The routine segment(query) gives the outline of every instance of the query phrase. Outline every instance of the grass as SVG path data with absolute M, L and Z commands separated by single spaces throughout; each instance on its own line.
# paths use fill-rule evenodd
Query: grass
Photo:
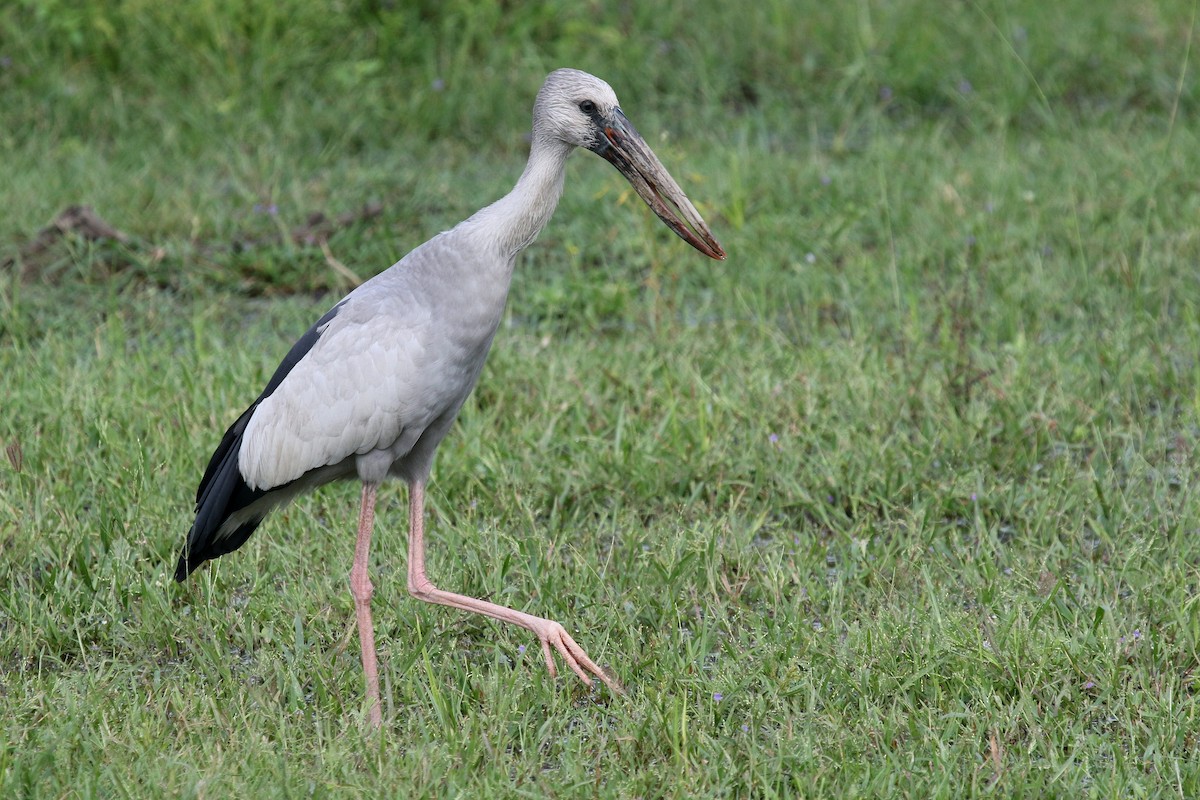
M 131 237 L 126 245 L 65 238 L 43 259 L 6 268 L 0 300 L 0 587 L 0 794 L 7 797 L 112 796 L 922 796 L 1192 797 L 1200 793 L 1198 721 L 1200 313 L 1194 3 L 1083 3 L 784 3 L 653 6 L 344 4 L 334 13 L 305 3 L 71 4 L 26 0 L 0 10 L 1 82 L 0 183 L 7 187 L 0 262 L 66 205 L 85 201 Z M 603 74 L 730 251 L 728 263 L 708 264 L 660 226 L 607 165 L 576 155 L 558 214 L 518 267 L 507 316 L 479 387 L 441 450 L 430 493 L 430 573 L 439 584 L 558 619 L 630 689 L 624 700 L 548 675 L 524 633 L 410 599 L 404 590 L 404 489 L 384 491 L 372 562 L 386 707 L 382 736 L 363 732 L 362 680 L 347 582 L 358 490 L 347 483 L 305 497 L 266 524 L 245 547 L 179 587 L 169 579 L 201 471 L 222 430 L 253 397 L 296 336 L 350 284 L 332 258 L 364 277 L 508 189 L 521 169 L 529 105 L 543 73 L 565 62 Z M 385 213 L 334 232 L 323 250 L 282 237 L 315 209 L 336 216 L 375 199 Z

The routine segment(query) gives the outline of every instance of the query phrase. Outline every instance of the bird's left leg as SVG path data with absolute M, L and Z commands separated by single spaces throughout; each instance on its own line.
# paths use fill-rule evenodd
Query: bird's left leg
M 377 660 L 370 603 L 373 592 L 373 586 L 369 577 L 369 548 L 373 530 L 375 502 L 378 484 L 364 482 L 361 499 L 360 514 L 354 562 L 350 577 L 351 592 L 354 597 L 361 649 L 361 655 L 366 685 L 367 700 L 370 705 L 369 714 L 370 725 L 377 730 L 381 725 L 381 709 Z
M 591 660 L 560 623 L 478 599 L 438 589 L 426 576 L 424 554 L 424 481 L 414 481 L 410 487 L 410 513 L 408 589 L 416 597 L 425 601 L 483 614 L 498 620 L 515 624 L 535 633 L 541 642 L 546 665 L 552 677 L 557 673 L 552 654 L 557 651 L 572 670 L 588 685 L 593 684 L 589 674 L 596 676 L 616 694 L 624 693 L 619 683 Z

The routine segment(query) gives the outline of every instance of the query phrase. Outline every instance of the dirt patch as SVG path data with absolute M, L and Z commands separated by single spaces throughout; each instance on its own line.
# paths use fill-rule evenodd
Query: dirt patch
M 168 251 L 163 245 L 131 236 L 104 218 L 90 205 L 71 205 L 59 212 L 50 223 L 17 246 L 16 254 L 0 258 L 0 269 L 18 269 L 21 282 L 60 285 L 79 261 L 79 251 L 85 247 L 89 252 L 87 279 L 107 278 L 134 270 L 144 271 L 147 265 L 163 261 Z M 224 254 L 246 253 L 287 244 L 294 247 L 319 249 L 328 266 L 355 286 L 362 280 L 335 258 L 327 241 L 338 232 L 372 220 L 383 213 L 383 204 L 373 200 L 354 210 L 333 217 L 320 210 L 309 214 L 304 223 L 287 230 L 265 232 L 239 232 L 226 241 L 200 241 L 192 243 L 192 254 L 199 259 L 212 260 Z

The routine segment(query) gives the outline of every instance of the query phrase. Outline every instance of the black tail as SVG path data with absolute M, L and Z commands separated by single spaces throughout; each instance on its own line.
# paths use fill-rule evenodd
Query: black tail
M 174 578 L 181 582 L 204 562 L 236 550 L 245 542 L 262 521 L 262 516 L 250 519 L 235 529 L 222 531 L 222 527 L 230 517 L 263 497 L 267 492 L 262 489 L 251 489 L 242 476 L 238 467 L 238 457 L 242 441 L 242 435 L 251 416 L 258 405 L 257 400 L 227 431 L 211 459 L 197 491 L 196 518 L 179 559 Z

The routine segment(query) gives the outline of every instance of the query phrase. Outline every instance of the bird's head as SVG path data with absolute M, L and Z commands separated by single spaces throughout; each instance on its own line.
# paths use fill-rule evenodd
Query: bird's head
M 594 149 L 603 137 L 603 131 L 598 122 L 620 111 L 618 100 L 613 90 L 605 81 L 582 71 L 571 69 L 559 69 L 549 74 L 538 94 L 534 108 L 534 135 L 554 139 L 572 146 Z
M 605 81 L 579 70 L 560 69 L 550 73 L 538 94 L 534 109 L 534 140 L 548 140 L 588 149 L 606 159 L 618 169 L 659 218 L 678 235 L 702 253 L 716 259 L 725 259 L 725 253 L 698 212 L 620 108 L 616 95 Z

